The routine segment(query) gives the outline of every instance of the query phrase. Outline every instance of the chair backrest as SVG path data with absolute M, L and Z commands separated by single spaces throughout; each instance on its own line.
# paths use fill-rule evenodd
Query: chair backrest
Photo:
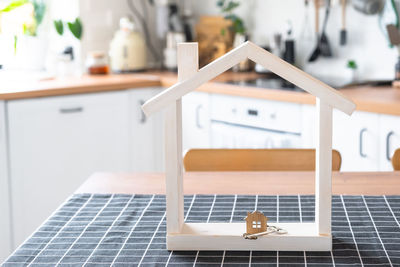
M 186 154 L 184 158 L 184 166 L 186 171 L 311 171 L 315 170 L 315 149 L 191 149 Z M 341 166 L 341 155 L 337 150 L 332 150 L 332 170 L 339 171 Z
M 392 163 L 393 168 L 395 171 L 400 170 L 400 148 L 395 151 L 391 161 Z

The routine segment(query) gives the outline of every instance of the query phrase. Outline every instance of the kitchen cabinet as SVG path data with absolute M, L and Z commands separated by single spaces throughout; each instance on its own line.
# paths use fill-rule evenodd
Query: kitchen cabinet
M 130 102 L 129 108 L 130 110 L 130 132 L 131 148 L 129 152 L 131 153 L 131 162 L 133 171 L 138 172 L 145 172 L 164 171 L 164 146 L 163 133 L 164 129 L 163 118 L 163 113 L 158 113 L 148 118 L 144 114 L 141 107 L 146 101 L 160 92 L 161 88 L 157 87 L 152 88 L 130 90 L 129 96 Z
M 183 141 L 183 152 L 184 152 L 192 148 L 210 148 L 210 109 L 209 104 L 210 102 L 208 93 L 198 92 L 192 92 L 182 97 L 182 119 Z
M 4 149 L 0 150 L 0 160 L 1 210 L 5 217 L 1 222 L 1 252 L 7 255 L 32 232 L 85 180 L 94 172 L 151 172 L 163 170 L 163 133 L 162 114 L 146 118 L 141 109 L 142 104 L 160 91 L 159 87 L 146 88 L 102 93 L 40 98 L 2 102 L 0 106 L 0 116 L 4 117 L 0 124 L 0 143 Z M 8 121 L 8 143 L 6 139 L 6 121 Z M 10 175 L 7 169 L 7 155 L 10 168 Z M 12 232 L 9 226 L 12 221 L 13 227 Z M 4 115 L 7 108 L 8 118 Z M 11 208 L 11 217 L 7 218 Z M 12 205 L 7 202 L 10 197 Z M 10 243 L 5 241 L 11 239 Z
M 101 171 L 111 171 L 115 172 L 132 171 L 129 149 L 133 138 L 129 135 L 129 99 L 126 91 L 119 92 L 42 98 L 23 100 L 17 100 L 8 102 L 11 185 L 12 215 L 14 238 L 14 244 L 18 245 L 31 233 L 80 185 L 94 172 Z
M 12 251 L 13 246 L 12 245 L 11 217 L 10 202 L 9 181 L 8 162 L 7 157 L 8 147 L 6 125 L 7 118 L 6 117 L 6 107 L 4 101 L 0 101 L 0 167 L 0 231 L 0 262 L 3 262 L 6 258 Z
M 333 114 L 333 127 L 334 127 L 332 144 L 334 149 L 338 150 L 341 154 L 342 158 L 342 164 L 341 171 L 375 171 L 379 170 L 379 129 L 378 125 L 379 121 L 379 115 L 377 114 L 365 112 L 354 112 L 352 116 L 348 116 L 340 111 L 335 110 Z
M 301 140 L 302 148 L 315 148 L 316 146 L 316 133 L 317 135 L 316 123 L 317 119 L 316 108 L 314 105 L 301 105 Z
M 400 148 L 400 117 L 396 116 L 386 115 L 381 114 L 379 118 L 379 166 L 379 171 L 391 171 L 393 170 L 391 162 L 391 159 L 395 150 Z
M 349 116 L 337 110 L 333 110 L 333 128 L 332 147 L 340 152 L 342 159 L 341 171 L 380 171 L 379 163 L 380 159 L 380 144 L 381 134 L 379 130 L 379 124 L 380 114 L 356 111 L 350 116 Z M 315 106 L 309 105 L 303 105 L 302 110 L 302 142 L 304 148 L 315 148 L 316 135 L 315 128 L 316 119 L 315 112 Z

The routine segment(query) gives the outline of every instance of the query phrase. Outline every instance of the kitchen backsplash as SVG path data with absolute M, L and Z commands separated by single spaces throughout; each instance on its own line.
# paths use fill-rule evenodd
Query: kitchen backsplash
M 237 11 L 244 20 L 252 41 L 260 45 L 265 45 L 272 40 L 273 34 L 278 32 L 284 35 L 290 22 L 293 28 L 293 35 L 296 41 L 296 64 L 316 77 L 348 81 L 354 75 L 346 66 L 348 60 L 355 60 L 358 66 L 357 75 L 358 80 L 375 79 L 394 79 L 394 66 L 398 57 L 396 49 L 389 47 L 389 43 L 384 34 L 385 28 L 380 25 L 380 15 L 367 16 L 355 10 L 348 0 L 347 11 L 347 43 L 344 47 L 339 45 L 339 34 L 341 27 L 341 9 L 339 0 L 332 0 L 332 7 L 327 29 L 327 35 L 332 48 L 333 58 L 320 58 L 312 64 L 306 61 L 311 54 L 316 44 L 314 28 L 314 14 L 313 1 L 311 0 L 306 10 L 304 0 L 241 0 L 241 5 Z M 51 0 L 51 19 L 60 19 L 71 20 L 77 16 L 81 17 L 84 28 L 83 38 L 80 44 L 76 42 L 78 55 L 83 60 L 89 51 L 97 50 L 108 51 L 110 42 L 119 25 L 119 18 L 133 13 L 129 9 L 127 0 L 65 0 Z M 202 15 L 219 15 L 215 0 L 176 0 L 175 2 L 182 5 L 192 1 L 192 10 L 196 20 Z M 156 10 L 143 0 L 139 0 L 146 3 L 148 12 L 147 21 L 153 44 L 160 54 L 166 40 L 160 40 L 156 35 Z M 65 41 L 58 38 L 53 28 L 51 28 L 50 41 L 50 50 L 55 47 L 64 45 Z M 132 2 L 138 7 L 139 11 L 143 13 L 143 7 L 137 0 Z M 322 24 L 324 16 L 324 8 L 320 8 L 320 24 Z M 153 57 L 148 53 L 149 63 L 156 63 Z M 304 22 L 307 15 L 308 21 L 306 28 Z M 139 31 L 143 28 L 138 25 Z
M 358 67 L 357 75 L 359 80 L 369 79 L 394 79 L 394 68 L 398 55 L 396 49 L 389 47 L 389 43 L 382 32 L 385 28 L 381 29 L 378 15 L 365 15 L 355 10 L 347 0 L 347 43 L 344 47 L 339 45 L 339 34 L 341 27 L 341 12 L 340 1 L 333 1 L 327 28 L 327 34 L 333 53 L 333 58 L 321 58 L 314 63 L 304 63 L 304 59 L 308 59 L 316 45 L 314 29 L 314 15 L 313 0 L 306 11 L 305 7 L 304 0 L 245 0 L 238 9 L 238 14 L 242 16 L 249 30 L 252 40 L 261 45 L 265 44 L 276 32 L 285 33 L 289 20 L 293 26 L 293 33 L 296 40 L 297 64 L 303 67 L 308 72 L 318 77 L 333 79 L 350 79 L 351 73 L 346 67 L 347 60 L 356 60 Z M 214 0 L 203 0 L 201 1 L 193 1 L 193 9 L 197 17 L 203 14 L 219 14 Z M 308 27 L 304 30 L 304 24 L 306 12 L 309 19 Z M 320 8 L 320 26 L 324 17 L 324 8 Z M 311 39 L 302 37 L 311 35 Z

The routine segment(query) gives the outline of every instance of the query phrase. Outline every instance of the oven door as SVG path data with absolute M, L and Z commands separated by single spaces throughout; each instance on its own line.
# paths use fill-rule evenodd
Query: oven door
M 211 147 L 214 148 L 283 148 L 297 148 L 301 147 L 301 138 L 300 134 L 254 127 L 218 121 L 211 121 Z

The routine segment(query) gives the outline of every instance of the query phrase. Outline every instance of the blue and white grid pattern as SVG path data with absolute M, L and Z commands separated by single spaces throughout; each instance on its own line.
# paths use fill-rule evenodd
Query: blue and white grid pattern
M 23 244 L 7 259 L 3 266 L 232 266 L 236 267 L 241 266 L 400 266 L 400 196 L 334 196 L 332 213 L 333 245 L 333 252 L 314 252 L 212 251 L 167 251 L 165 244 L 166 227 L 165 222 L 165 197 L 161 195 L 122 195 L 78 194 L 73 196 L 61 207 Z M 254 196 L 232 195 L 185 195 L 185 218 L 187 222 L 234 222 L 243 221 L 247 211 L 256 210 L 263 211 L 270 221 L 289 222 L 309 222 L 314 220 L 314 196 Z

